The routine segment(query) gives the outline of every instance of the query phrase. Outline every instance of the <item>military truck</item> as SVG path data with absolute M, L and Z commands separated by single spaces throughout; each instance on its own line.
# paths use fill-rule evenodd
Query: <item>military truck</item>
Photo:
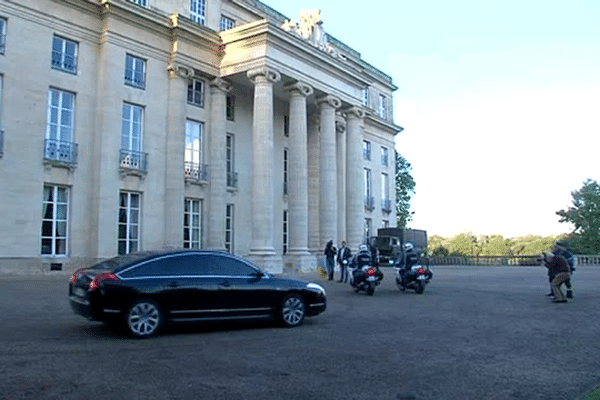
M 376 248 L 378 253 L 379 265 L 387 265 L 402 254 L 402 245 L 407 242 L 411 242 L 418 253 L 426 255 L 427 249 L 427 232 L 423 230 L 396 228 L 379 228 L 376 237 L 370 238 L 370 245 Z

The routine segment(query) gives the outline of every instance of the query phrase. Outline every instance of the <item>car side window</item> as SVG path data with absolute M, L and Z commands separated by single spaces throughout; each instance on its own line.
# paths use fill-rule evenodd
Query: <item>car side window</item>
M 121 277 L 128 278 L 151 277 L 174 276 L 190 276 L 201 275 L 205 273 L 203 266 L 205 264 L 201 260 L 202 256 L 198 255 L 180 254 L 182 255 L 168 255 L 154 259 L 128 269 L 121 273 Z
M 215 255 L 214 265 L 218 268 L 218 275 L 239 276 L 251 276 L 255 274 L 258 270 L 254 268 L 246 263 L 240 260 L 227 256 Z

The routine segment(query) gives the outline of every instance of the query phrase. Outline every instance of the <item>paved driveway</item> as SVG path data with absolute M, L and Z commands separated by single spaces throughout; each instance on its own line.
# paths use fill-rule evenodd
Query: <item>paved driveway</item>
M 548 287 L 544 269 L 537 267 L 434 267 L 434 279 L 423 295 L 398 291 L 393 282 L 391 270 L 384 268 L 385 280 L 372 297 L 354 293 L 349 286 L 334 282 L 323 282 L 328 292 L 328 309 L 323 315 L 306 320 L 303 327 L 287 330 L 270 324 L 247 323 L 179 328 L 171 328 L 155 339 L 138 341 L 120 337 L 99 324 L 77 317 L 70 311 L 66 299 L 66 276 L 0 277 L 0 388 L 0 399 L 388 399 L 573 400 L 600 382 L 600 267 L 581 267 L 575 274 L 575 300 L 567 304 L 551 304 L 547 297 Z

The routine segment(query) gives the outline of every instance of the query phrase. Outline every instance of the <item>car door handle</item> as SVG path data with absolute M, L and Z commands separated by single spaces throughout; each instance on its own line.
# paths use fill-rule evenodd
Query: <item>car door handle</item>
M 180 285 L 176 282 L 171 282 L 166 285 L 166 286 L 172 288 L 177 287 Z
M 221 282 L 220 285 L 220 286 L 229 287 L 231 285 L 229 281 L 223 281 L 225 282 Z

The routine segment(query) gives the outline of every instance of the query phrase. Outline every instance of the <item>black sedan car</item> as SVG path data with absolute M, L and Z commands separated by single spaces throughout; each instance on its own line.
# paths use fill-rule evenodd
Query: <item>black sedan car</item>
M 322 286 L 310 282 L 276 277 L 263 271 L 246 260 L 224 252 L 183 250 L 164 252 L 143 252 L 124 255 L 102 261 L 91 267 L 77 270 L 69 278 L 69 301 L 74 312 L 92 320 L 120 323 L 134 337 L 143 338 L 153 336 L 166 322 L 187 322 L 241 319 L 278 318 L 287 328 L 300 325 L 306 316 L 314 316 L 326 310 L 326 293 Z

